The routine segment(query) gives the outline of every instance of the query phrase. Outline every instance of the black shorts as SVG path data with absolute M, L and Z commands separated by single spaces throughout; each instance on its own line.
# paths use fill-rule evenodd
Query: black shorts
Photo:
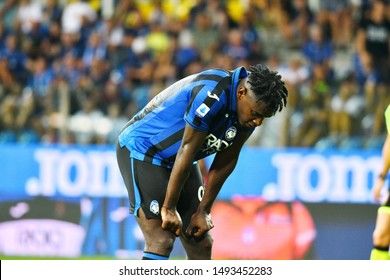
M 129 150 L 125 147 L 121 148 L 117 144 L 117 158 L 119 167 L 127 189 L 130 203 L 130 213 L 137 216 L 140 206 L 148 219 L 161 219 L 160 210 L 165 198 L 168 182 L 172 170 L 135 159 L 131 158 Z M 205 188 L 199 166 L 194 164 L 188 179 L 183 187 L 177 206 L 177 209 L 182 219 L 184 229 L 189 225 L 192 214 L 196 211 L 204 193 Z

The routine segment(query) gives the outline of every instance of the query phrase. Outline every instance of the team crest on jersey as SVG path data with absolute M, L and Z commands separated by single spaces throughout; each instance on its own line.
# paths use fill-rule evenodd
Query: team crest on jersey
M 157 200 L 153 200 L 150 205 L 150 210 L 153 214 L 158 215 L 159 213 L 159 204 Z
M 233 126 L 232 126 L 230 127 L 229 127 L 225 134 L 225 139 L 228 141 L 230 141 L 235 138 L 235 137 L 237 133 L 237 128 Z
M 210 109 L 206 104 L 202 103 L 196 110 L 195 114 L 199 117 L 202 118 L 208 113 Z

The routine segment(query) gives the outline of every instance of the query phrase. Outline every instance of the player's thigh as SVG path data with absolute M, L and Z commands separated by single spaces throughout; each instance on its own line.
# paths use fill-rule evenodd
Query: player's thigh
M 134 159 L 133 161 L 134 169 L 134 180 L 135 188 L 139 191 L 138 203 L 142 209 L 147 219 L 157 219 L 161 222 L 161 216 L 160 211 L 164 201 L 171 172 L 170 169 Z
M 137 222 L 142 232 L 145 239 L 146 245 L 146 250 L 163 254 L 169 254 L 173 247 L 173 244 L 176 237 L 172 232 L 162 229 L 161 224 L 161 219 L 151 219 L 146 217 L 144 212 L 142 208 L 140 208 L 138 214 L 136 217 Z
M 390 207 L 388 206 L 381 206 L 378 211 L 376 222 L 375 234 L 379 236 L 381 236 L 382 239 L 385 238 L 386 243 L 390 243 Z
M 182 219 L 183 225 L 183 231 L 185 231 L 190 223 L 191 217 L 197 209 L 204 194 L 205 188 L 202 175 L 198 164 L 192 166 L 192 168 L 189 176 L 186 182 L 183 187 L 182 192 L 179 198 L 177 209 Z

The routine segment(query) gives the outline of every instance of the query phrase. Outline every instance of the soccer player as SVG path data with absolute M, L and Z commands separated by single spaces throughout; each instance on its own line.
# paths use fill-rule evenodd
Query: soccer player
M 378 210 L 375 229 L 373 233 L 373 247 L 370 258 L 372 260 L 390 260 L 389 245 L 390 247 L 390 193 L 385 202 L 380 206 Z M 379 202 L 381 195 L 381 191 L 384 185 L 390 166 L 390 105 L 388 105 L 385 112 L 385 116 L 387 131 L 387 136 L 384 144 L 382 150 L 382 158 L 383 162 L 381 171 L 374 186 L 373 191 L 375 200 Z
M 234 70 L 213 69 L 188 76 L 168 87 L 156 96 L 138 113 L 128 122 L 120 133 L 117 148 L 117 160 L 130 198 L 130 213 L 134 214 L 145 238 L 144 259 L 160 260 L 169 258 L 176 237 L 180 237 L 188 259 L 211 259 L 212 239 L 209 231 L 214 226 L 210 214 L 212 206 L 223 184 L 236 165 L 242 146 L 257 126 L 261 125 L 264 119 L 271 117 L 286 106 L 288 93 L 280 75 L 261 64 L 247 68 L 241 67 Z M 197 161 L 212 154 L 216 154 L 207 174 L 207 186 L 203 185 L 202 176 Z

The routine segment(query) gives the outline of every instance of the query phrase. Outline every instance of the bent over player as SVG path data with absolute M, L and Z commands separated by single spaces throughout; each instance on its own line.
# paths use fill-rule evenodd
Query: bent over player
M 211 259 L 212 239 L 210 232 L 214 225 L 210 215 L 211 208 L 223 184 L 236 165 L 242 146 L 257 126 L 286 106 L 288 93 L 280 74 L 261 64 L 247 68 L 241 67 L 231 71 L 220 69 L 214 69 L 194 74 L 176 82 L 157 95 L 125 125 L 120 134 L 117 149 L 117 160 L 130 198 L 130 213 L 134 214 L 145 238 L 145 245 L 143 259 L 161 260 L 169 258 L 176 237 L 180 237 L 188 259 Z M 207 186 L 203 185 L 202 177 L 197 161 L 212 154 L 216 154 L 208 172 Z

